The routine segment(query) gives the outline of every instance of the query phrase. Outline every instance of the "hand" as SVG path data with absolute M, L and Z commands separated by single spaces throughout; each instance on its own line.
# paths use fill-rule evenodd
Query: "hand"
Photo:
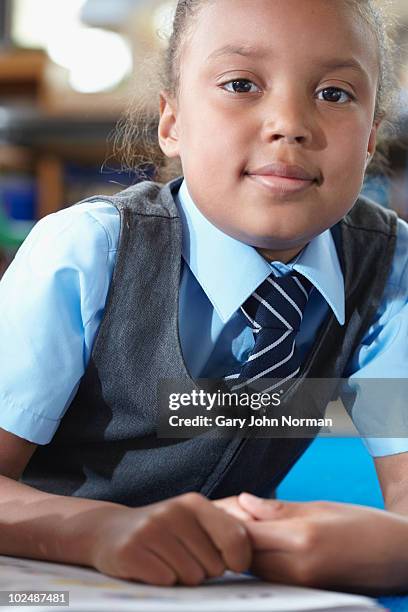
M 230 497 L 212 501 L 212 503 L 219 508 L 223 509 L 227 513 L 241 521 L 246 522 L 252 520 L 254 520 L 251 514 L 244 510 L 242 506 L 239 502 L 238 496 L 232 496 Z
M 275 500 L 264 500 L 243 492 L 237 499 L 243 511 L 251 515 L 253 519 L 245 524 L 252 541 L 253 555 L 251 570 L 254 574 L 265 580 L 305 586 L 338 589 L 374 594 L 406 590 L 408 586 L 407 570 L 408 558 L 408 519 L 400 515 L 361 506 L 324 502 L 292 503 Z
M 246 530 L 242 523 L 228 514 L 201 495 L 194 493 L 189 493 L 162 502 L 135 509 L 122 506 L 111 507 L 95 528 L 94 544 L 91 551 L 92 565 L 101 572 L 120 578 L 134 580 L 167 587 L 176 583 L 187 585 L 198 585 L 207 578 L 219 576 L 227 569 L 237 572 L 248 570 L 251 559 L 251 548 Z

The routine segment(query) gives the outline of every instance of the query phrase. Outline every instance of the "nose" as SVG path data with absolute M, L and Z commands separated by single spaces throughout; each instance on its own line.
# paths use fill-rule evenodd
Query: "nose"
M 263 127 L 263 133 L 264 137 L 267 142 L 282 141 L 290 145 L 310 144 L 312 137 L 312 131 L 310 109 L 306 108 L 307 104 L 299 99 L 295 100 L 292 96 L 286 95 L 278 98 L 276 97 L 269 103 Z

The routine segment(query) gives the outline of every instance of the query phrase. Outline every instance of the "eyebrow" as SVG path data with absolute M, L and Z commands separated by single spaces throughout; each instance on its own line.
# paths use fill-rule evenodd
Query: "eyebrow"
M 364 74 L 368 79 L 368 73 L 362 65 L 357 59 L 353 58 L 334 58 L 331 60 L 325 61 L 320 64 L 323 67 L 327 69 L 336 69 L 349 68 L 357 71 Z
M 255 47 L 248 45 L 234 45 L 228 44 L 214 51 L 207 57 L 206 62 L 209 62 L 222 56 L 241 55 L 239 56 L 248 57 L 263 58 L 270 54 L 270 50 L 264 47 Z M 361 73 L 368 78 L 367 72 L 357 59 L 351 57 L 349 58 L 334 58 L 327 61 L 319 62 L 320 66 L 326 69 L 340 69 L 349 68 Z
M 217 49 L 213 52 L 207 57 L 206 62 L 210 61 L 224 55 L 237 55 L 253 57 L 265 57 L 268 53 L 267 49 L 262 47 L 255 47 L 247 45 L 233 45 L 229 44 Z

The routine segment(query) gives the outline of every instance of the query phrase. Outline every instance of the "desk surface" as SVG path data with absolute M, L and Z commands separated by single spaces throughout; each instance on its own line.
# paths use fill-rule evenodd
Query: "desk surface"
M 378 599 L 379 603 L 386 608 L 392 612 L 408 612 L 408 595 L 405 596 L 383 597 Z

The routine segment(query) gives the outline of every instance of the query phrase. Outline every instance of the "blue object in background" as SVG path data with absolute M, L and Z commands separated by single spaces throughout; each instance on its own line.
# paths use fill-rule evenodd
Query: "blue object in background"
M 94 27 L 118 29 L 125 24 L 135 9 L 140 8 L 149 4 L 150 0 L 87 0 L 81 10 L 81 21 L 87 25 Z
M 383 509 L 383 500 L 373 461 L 359 438 L 330 438 L 318 437 L 280 485 L 277 491 L 278 497 L 290 501 L 303 501 L 326 500 L 367 505 Z
M 3 203 L 3 207 L 9 219 L 17 221 L 31 221 L 35 219 L 35 215 L 37 200 L 37 191 L 35 178 L 28 175 L 12 174 L 8 174 L 0 178 L 0 199 Z
M 391 190 L 391 180 L 389 177 L 381 175 L 367 175 L 364 182 L 361 192 L 361 194 L 369 198 L 379 204 L 387 208 L 390 208 Z

